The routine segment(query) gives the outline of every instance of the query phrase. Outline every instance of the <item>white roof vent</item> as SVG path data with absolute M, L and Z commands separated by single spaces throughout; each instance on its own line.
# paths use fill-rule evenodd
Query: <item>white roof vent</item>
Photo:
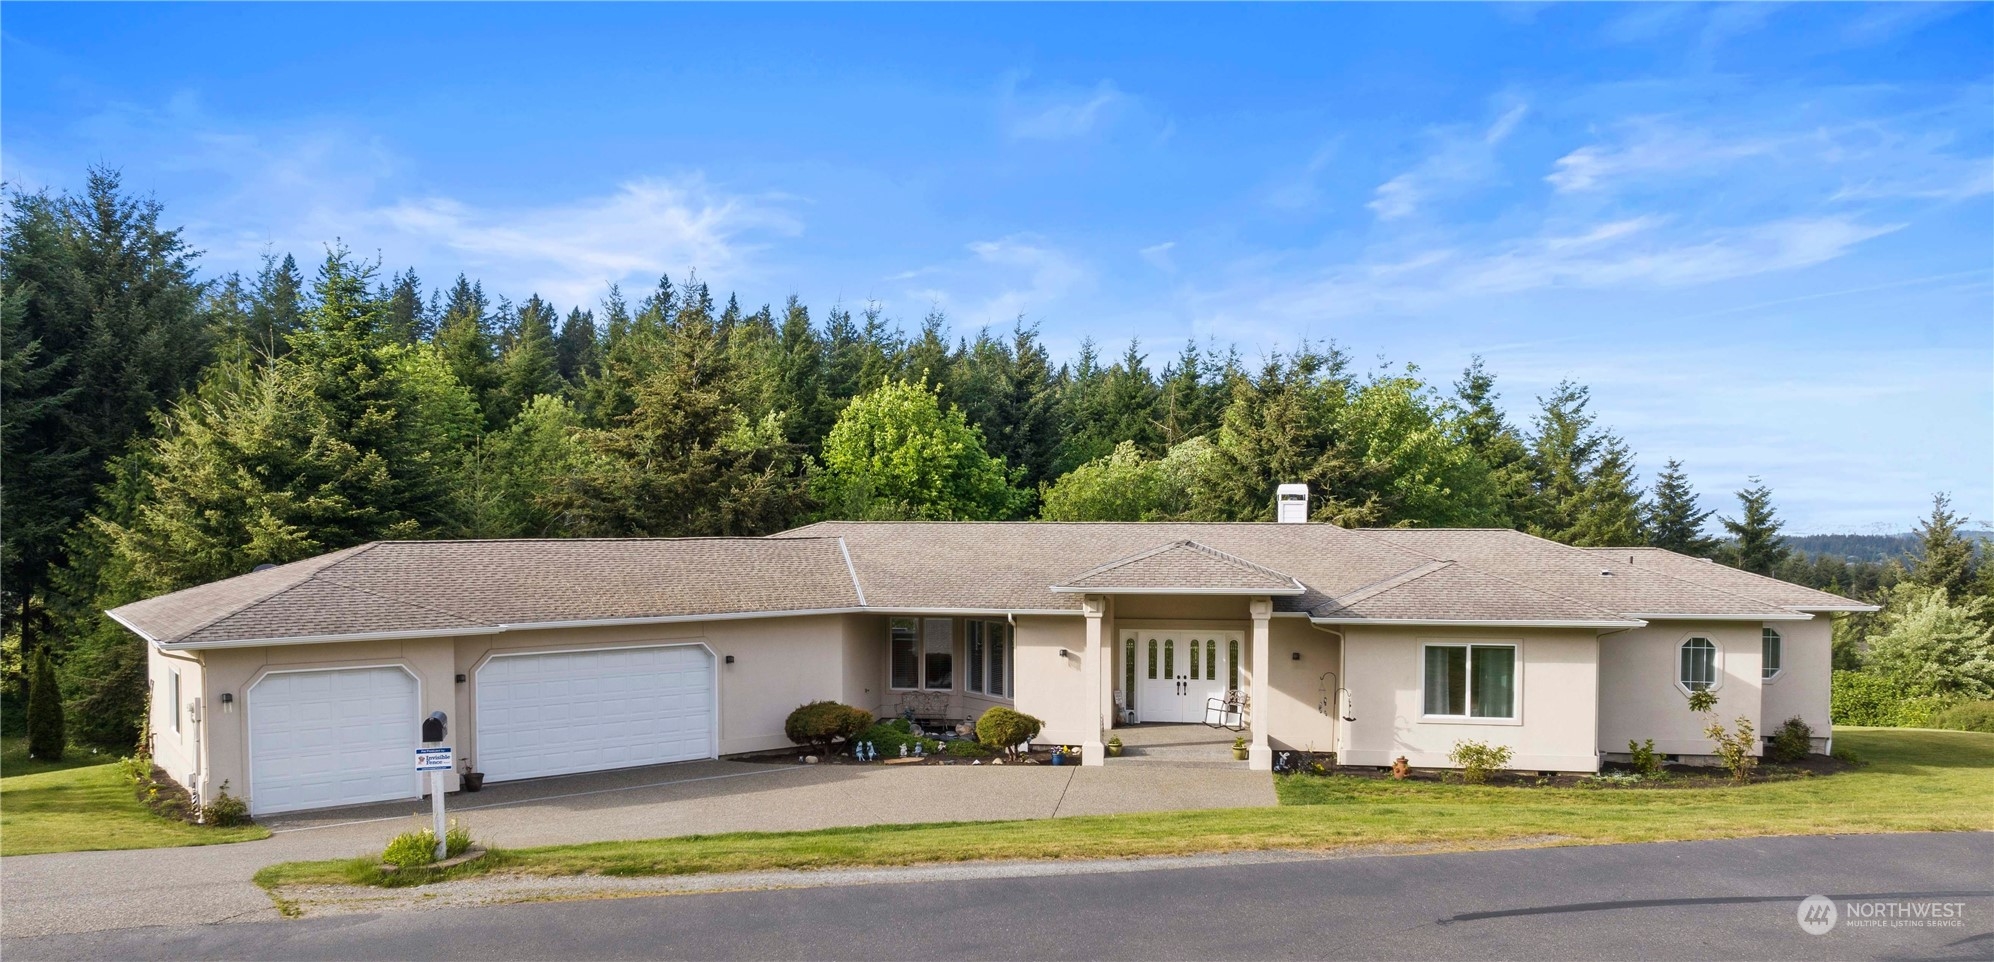
M 1287 524 L 1295 524 L 1306 523 L 1308 519 L 1308 485 L 1297 483 L 1280 484 L 1277 489 L 1277 522 Z

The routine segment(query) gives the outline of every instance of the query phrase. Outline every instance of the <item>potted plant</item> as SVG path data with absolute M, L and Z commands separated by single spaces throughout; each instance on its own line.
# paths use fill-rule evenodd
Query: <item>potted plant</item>
M 1247 739 L 1242 736 L 1235 739 L 1232 748 L 1233 755 L 1236 760 L 1243 761 L 1248 759 L 1248 746 Z
M 485 777 L 484 773 L 473 770 L 467 759 L 465 770 L 461 774 L 461 789 L 466 792 L 480 792 Z
M 1106 755 L 1110 757 L 1120 757 L 1123 752 L 1123 744 L 1118 736 L 1111 736 L 1106 745 Z

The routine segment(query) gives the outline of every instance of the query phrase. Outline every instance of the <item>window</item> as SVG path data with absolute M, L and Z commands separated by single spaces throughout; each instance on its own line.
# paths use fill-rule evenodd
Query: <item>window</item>
M 894 618 L 890 622 L 891 687 L 895 689 L 914 689 L 919 687 L 918 635 L 915 620 L 906 618 Z
M 1136 656 L 1137 650 L 1136 639 L 1132 636 L 1125 640 L 1123 664 L 1123 671 L 1124 683 L 1123 688 L 1125 707 L 1133 707 L 1135 696 L 1134 692 L 1136 681 Z
M 181 676 L 179 670 L 172 670 L 170 675 L 171 712 L 172 728 L 174 732 L 178 733 L 182 731 L 181 710 L 182 699 Z
M 1684 642 L 1680 648 L 1679 683 L 1684 689 L 1693 692 L 1706 690 L 1714 687 L 1717 679 L 1716 664 L 1717 649 L 1712 641 L 1696 636 Z
M 1217 647 L 1216 640 L 1207 639 L 1205 643 L 1206 680 L 1217 680 L 1216 661 L 1216 655 Z
M 987 625 L 983 622 L 968 622 L 966 626 L 967 689 L 972 692 L 981 693 L 985 691 L 986 648 L 985 639 Z
M 1010 690 L 1008 672 L 1010 635 L 1009 626 L 999 623 L 993 623 L 987 639 L 989 667 L 987 672 L 988 694 L 1002 696 Z
M 1434 644 L 1424 648 L 1424 714 L 1430 716 L 1511 720 L 1515 718 L 1516 645 L 1452 645 Z
M 1762 631 L 1762 679 L 1771 680 L 1779 674 L 1782 668 L 1782 639 L 1779 633 L 1766 626 Z
M 1152 637 L 1148 642 L 1148 660 L 1147 677 L 1152 680 L 1157 679 L 1158 675 L 1158 641 Z
M 1239 685 L 1240 642 L 1235 639 L 1229 641 L 1229 668 L 1228 689 L 1238 691 Z
M 929 690 L 949 690 L 953 688 L 953 664 L 954 642 L 951 618 L 927 618 L 923 620 L 924 682 L 923 687 Z
M 1187 642 L 1188 667 L 1189 679 L 1194 680 L 1201 680 L 1199 650 L 1200 644 L 1198 640 L 1192 639 Z
M 1015 667 L 1015 647 L 1014 631 L 1007 626 L 1004 643 L 1006 679 L 1006 690 L 1015 696 L 1016 688 L 1014 671 Z
M 1176 679 L 1174 639 L 1165 639 L 1163 647 L 1164 656 L 1163 667 L 1163 672 L 1165 679 L 1172 680 Z

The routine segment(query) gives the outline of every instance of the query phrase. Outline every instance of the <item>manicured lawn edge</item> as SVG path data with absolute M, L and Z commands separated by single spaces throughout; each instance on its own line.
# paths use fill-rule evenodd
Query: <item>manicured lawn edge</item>
M 115 761 L 65 768 L 50 768 L 29 774 L 11 774 L 0 779 L 0 856 L 9 856 L 81 851 L 120 850 L 220 844 L 268 838 L 270 830 L 258 825 L 225 828 L 197 825 L 156 815 L 137 799 L 132 783 Z
M 1841 774 L 1710 789 L 1526 789 L 1301 776 L 1277 781 L 1281 807 L 1076 817 L 1047 820 L 873 826 L 778 833 L 753 832 L 491 851 L 483 860 L 447 870 L 381 873 L 372 858 L 279 864 L 261 870 L 255 880 L 275 895 L 290 885 L 410 886 L 487 874 L 640 876 L 1021 860 L 1084 859 L 1276 850 L 1319 851 L 1412 845 L 1423 851 L 1522 845 L 1673 841 L 1759 836 L 1994 830 L 1986 799 L 1994 796 L 1994 735 L 1962 732 L 1838 729 L 1836 742 L 1865 760 L 1861 768 Z

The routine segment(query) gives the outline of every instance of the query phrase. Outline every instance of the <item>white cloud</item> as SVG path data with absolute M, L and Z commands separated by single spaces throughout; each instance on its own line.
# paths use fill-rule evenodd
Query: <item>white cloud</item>
M 1084 136 L 1103 124 L 1128 98 L 1112 82 L 1103 80 L 1090 90 L 1079 94 L 1021 97 L 1015 79 L 1006 84 L 1004 100 L 1008 117 L 1005 127 L 1010 138 L 1024 140 L 1058 140 Z
M 1417 214 L 1427 202 L 1441 195 L 1454 193 L 1489 180 L 1499 171 L 1495 151 L 1516 129 L 1528 112 L 1527 104 L 1518 103 L 1503 112 L 1487 127 L 1478 132 L 1459 127 L 1436 130 L 1430 134 L 1435 146 L 1427 156 L 1411 168 L 1390 178 L 1375 189 L 1373 199 L 1366 205 L 1380 221 L 1397 221 Z
M 1176 269 L 1171 253 L 1177 243 L 1173 241 L 1156 244 L 1142 248 L 1138 253 L 1144 260 L 1157 269 L 1166 273 L 1174 273 Z
M 1604 190 L 1630 180 L 1712 171 L 1747 158 L 1762 157 L 1776 152 L 1781 145 L 1773 139 L 1759 137 L 1731 140 L 1715 137 L 1704 131 L 1684 128 L 1658 119 L 1644 118 L 1625 122 L 1615 143 L 1585 145 L 1554 161 L 1554 170 L 1543 179 L 1561 193 Z

